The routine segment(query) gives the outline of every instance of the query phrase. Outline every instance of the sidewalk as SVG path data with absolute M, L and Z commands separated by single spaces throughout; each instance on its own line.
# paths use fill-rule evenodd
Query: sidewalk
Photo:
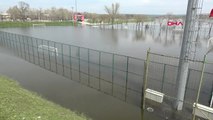
M 95 120 L 141 120 L 140 108 L 131 105 L 123 102 L 114 98 L 80 84 L 72 81 L 61 76 L 34 65 L 15 56 L 11 54 L 6 50 L 0 47 L 0 75 L 7 76 L 18 81 L 20 85 L 29 90 L 37 93 L 49 100 L 61 105 L 62 106 L 86 115 Z

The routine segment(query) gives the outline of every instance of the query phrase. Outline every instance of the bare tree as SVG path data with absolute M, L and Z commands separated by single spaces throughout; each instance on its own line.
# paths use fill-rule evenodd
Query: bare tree
M 29 4 L 22 1 L 21 0 L 18 4 L 18 8 L 20 13 L 20 16 L 23 21 L 27 19 L 26 18 L 30 8 Z
M 116 18 L 119 13 L 119 9 L 120 7 L 119 3 L 114 3 L 116 4 L 113 3 L 111 7 L 105 6 L 105 10 L 109 16 L 111 20 L 112 26 L 112 30 L 114 27 L 114 23 Z
M 20 19 L 20 12 L 18 7 L 16 6 L 9 8 L 7 11 L 8 14 L 10 15 L 12 20 L 15 21 L 15 20 Z
M 137 15 L 134 17 L 136 21 L 136 29 L 139 30 L 141 29 L 142 30 L 144 23 L 145 22 L 147 18 L 145 16 L 141 15 Z
M 89 15 L 91 16 L 90 17 L 92 21 L 90 22 L 94 23 L 97 23 L 97 14 L 93 13 Z

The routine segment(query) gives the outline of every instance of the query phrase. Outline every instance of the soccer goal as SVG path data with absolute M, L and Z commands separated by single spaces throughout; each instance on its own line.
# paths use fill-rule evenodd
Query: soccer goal
M 58 56 L 58 49 L 55 47 L 44 45 L 39 45 L 38 48 L 38 52 L 45 52 L 43 51 L 49 52 L 51 56 L 55 56 L 54 55 Z
M 40 24 L 33 24 L 33 27 L 45 27 L 47 25 L 43 23 Z

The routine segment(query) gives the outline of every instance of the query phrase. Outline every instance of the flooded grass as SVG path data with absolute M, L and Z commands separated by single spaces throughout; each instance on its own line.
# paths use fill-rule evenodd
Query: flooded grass
M 8 28 L 23 27 L 33 27 L 34 24 L 44 24 L 46 26 L 72 26 L 75 24 L 71 21 L 61 21 L 63 22 L 58 21 L 54 21 L 52 22 L 0 22 L 0 28 Z
M 0 101 L 1 99 L 0 106 L 0 120 L 51 120 L 86 120 L 87 118 L 82 115 L 79 115 L 74 112 L 71 111 L 53 103 L 46 100 L 40 97 L 34 93 L 32 93 L 20 87 L 16 82 L 5 77 L 0 76 Z

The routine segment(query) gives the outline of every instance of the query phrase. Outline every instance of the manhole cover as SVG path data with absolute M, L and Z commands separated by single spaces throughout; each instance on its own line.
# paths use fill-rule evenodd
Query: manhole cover
M 149 112 L 154 112 L 154 109 L 150 107 L 148 107 L 147 110 Z

